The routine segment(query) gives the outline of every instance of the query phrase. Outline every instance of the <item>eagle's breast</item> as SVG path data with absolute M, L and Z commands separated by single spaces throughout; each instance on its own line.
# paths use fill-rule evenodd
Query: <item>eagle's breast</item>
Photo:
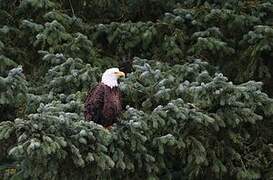
M 116 87 L 113 88 L 107 87 L 105 89 L 105 100 L 103 109 L 103 113 L 106 118 L 112 119 L 117 117 L 120 113 L 122 111 L 121 102 L 119 89 Z

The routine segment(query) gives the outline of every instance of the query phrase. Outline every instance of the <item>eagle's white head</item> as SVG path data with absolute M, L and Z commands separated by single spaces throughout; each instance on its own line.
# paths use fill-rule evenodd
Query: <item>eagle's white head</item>
M 118 86 L 118 78 L 123 77 L 125 77 L 125 73 L 121 71 L 120 72 L 118 68 L 112 68 L 108 69 L 103 73 L 101 82 L 106 85 L 112 88 L 116 86 Z

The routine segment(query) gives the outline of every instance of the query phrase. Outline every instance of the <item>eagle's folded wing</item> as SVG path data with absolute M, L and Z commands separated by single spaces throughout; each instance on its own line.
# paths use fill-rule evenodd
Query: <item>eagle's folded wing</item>
M 101 117 L 101 109 L 103 108 L 104 100 L 104 88 L 102 84 L 99 84 L 94 88 L 90 90 L 87 97 L 85 101 L 84 112 L 85 119 L 89 121 L 93 121 L 97 123 L 99 123 Z

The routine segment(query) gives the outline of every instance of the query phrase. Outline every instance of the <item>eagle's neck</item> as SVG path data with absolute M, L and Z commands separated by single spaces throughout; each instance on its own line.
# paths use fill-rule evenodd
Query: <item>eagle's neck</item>
M 101 82 L 106 85 L 110 87 L 110 88 L 117 87 L 118 86 L 118 82 L 117 79 L 109 77 L 110 76 L 106 77 L 104 77 L 103 75 L 102 80 Z

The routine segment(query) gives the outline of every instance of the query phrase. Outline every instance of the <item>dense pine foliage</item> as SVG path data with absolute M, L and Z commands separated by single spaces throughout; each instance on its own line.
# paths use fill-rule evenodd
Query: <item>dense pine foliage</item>
M 273 0 L 267 0 L 141 0 L 105 0 L 97 1 L 77 0 L 0 0 L 0 7 L 0 178 L 13 179 L 148 179 L 273 179 L 273 92 L 273 53 Z M 112 130 L 106 130 L 101 126 L 83 119 L 83 104 L 87 91 L 100 81 L 101 73 L 106 69 L 115 66 L 127 73 L 127 77 L 120 82 L 120 88 L 123 92 L 124 112 Z M 13 169 L 12 173 L 7 173 L 9 168 Z

